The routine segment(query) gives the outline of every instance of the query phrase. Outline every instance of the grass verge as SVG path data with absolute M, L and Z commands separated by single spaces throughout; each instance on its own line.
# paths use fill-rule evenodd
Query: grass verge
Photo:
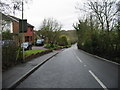
M 32 54 L 37 54 L 35 53 L 46 51 L 46 49 L 37 49 L 35 50 L 31 50 L 25 51 L 25 55 L 28 56 Z

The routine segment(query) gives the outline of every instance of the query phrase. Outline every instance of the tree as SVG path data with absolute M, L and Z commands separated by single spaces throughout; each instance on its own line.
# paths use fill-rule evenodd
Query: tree
M 7 14 L 11 14 L 15 15 L 16 10 L 17 11 L 21 11 L 22 10 L 22 0 L 4 0 L 2 1 L 0 0 L 0 5 L 1 9 L 0 7 L 0 12 Z M 32 0 L 23 0 L 24 3 L 26 4 Z
M 82 20 L 80 19 L 79 18 L 79 22 L 73 25 L 77 32 L 78 38 L 78 48 L 86 51 L 100 56 L 108 59 L 113 60 L 117 62 L 120 62 L 119 60 L 120 60 L 120 28 L 119 29 L 120 24 L 119 17 L 120 13 L 119 8 L 120 7 L 119 4 L 120 2 L 117 3 L 116 1 L 112 0 L 97 0 L 97 2 L 90 0 L 89 0 L 87 4 L 86 4 L 88 8 L 90 11 L 86 12 L 90 14 L 90 17 L 85 17 L 87 18 Z M 97 23 L 97 28 L 96 26 Z M 80 8 L 79 10 L 81 10 Z
M 109 32 L 113 30 L 113 28 L 115 25 L 116 15 L 118 11 L 116 7 L 115 7 L 117 2 L 115 1 L 117 0 L 96 0 L 98 1 L 91 0 L 87 0 L 89 1 L 85 4 L 87 8 L 92 15 L 96 17 L 96 19 L 95 17 L 96 21 L 99 21 L 100 25 L 99 29 L 100 28 L 103 30 L 105 30 Z M 83 10 L 83 9 L 80 9 L 79 6 L 77 6 L 79 10 Z M 86 10 L 84 10 L 84 11 L 88 11 Z
M 9 12 L 10 10 L 10 5 L 7 3 L 0 0 L 0 12 L 7 13 L 11 13 Z
M 69 44 L 68 43 L 67 36 L 63 35 L 62 34 L 59 38 L 58 44 L 61 46 L 65 46 Z
M 87 47 L 90 47 L 90 40 L 91 42 L 90 38 L 91 40 L 91 35 L 92 31 L 90 25 L 88 21 L 90 19 L 87 19 L 83 20 L 79 20 L 78 24 L 77 22 L 76 25 L 73 25 L 76 31 L 77 31 L 78 39 L 78 48 L 80 49 L 84 49 L 85 50 L 84 46 Z M 89 49 L 90 49 L 91 48 L 89 48 Z
M 47 43 L 54 44 L 55 44 L 59 36 L 59 33 L 61 29 L 61 25 L 62 24 L 58 23 L 58 21 L 52 18 L 47 18 L 49 19 L 44 19 L 40 27 L 40 31 L 39 29 L 38 34 L 40 37 L 41 35 L 44 36 L 45 40 L 46 38 Z
M 13 40 L 13 36 L 8 29 L 7 31 L 3 31 L 2 34 L 2 40 Z

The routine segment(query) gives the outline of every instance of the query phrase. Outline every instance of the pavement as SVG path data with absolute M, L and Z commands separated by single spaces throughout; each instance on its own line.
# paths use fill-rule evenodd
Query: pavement
M 33 73 L 17 86 L 17 88 L 82 88 L 86 89 L 85 88 L 89 89 L 89 88 L 93 89 L 97 89 L 98 88 L 101 90 L 107 90 L 115 88 L 117 89 L 119 85 L 118 86 L 119 78 L 119 72 L 118 74 L 119 69 L 119 65 L 112 63 L 107 61 L 87 54 L 81 50 L 78 50 L 76 45 L 75 45 L 70 48 L 66 49 L 55 56 L 45 63 Z M 17 70 L 16 72 L 18 72 Z
M 46 54 L 44 55 L 29 61 L 26 63 L 21 64 L 16 66 L 12 68 L 11 68 L 5 72 L 2 73 L 2 86 L 3 88 L 7 88 L 14 84 L 17 80 L 18 82 L 20 78 L 21 79 L 27 72 L 28 74 L 30 70 L 44 62 L 46 60 L 50 58 L 61 51 L 62 50 L 57 50 L 59 51 L 54 51 L 48 54 Z

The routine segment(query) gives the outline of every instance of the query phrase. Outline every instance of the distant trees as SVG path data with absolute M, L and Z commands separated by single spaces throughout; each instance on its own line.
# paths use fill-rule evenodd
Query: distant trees
M 67 31 L 61 30 L 62 26 L 58 21 L 52 18 L 46 18 L 48 19 L 44 19 L 40 27 L 40 30 L 37 31 L 37 35 L 40 37 L 45 39 L 45 47 L 48 48 L 53 48 L 51 49 L 55 48 L 68 47 L 72 46 L 70 45 L 76 41 L 76 37 L 73 36 L 76 35 L 76 32 L 72 30 L 71 31 Z M 72 40 L 68 40 L 71 39 L 72 38 Z
M 47 18 L 49 19 L 44 19 L 40 27 L 40 31 L 39 29 L 38 34 L 39 36 L 43 36 L 47 43 L 52 44 L 56 44 L 58 39 L 59 39 L 59 35 L 61 30 L 62 25 L 59 23 L 58 22 L 58 21 L 52 18 Z
M 68 44 L 75 44 L 77 42 L 77 38 L 76 31 L 74 30 L 66 30 L 68 31 L 62 30 L 60 34 L 66 36 L 67 38 Z
M 120 58 L 120 44 L 119 39 L 120 41 L 119 34 L 119 21 L 117 17 L 118 17 L 119 10 L 116 5 L 118 5 L 119 6 L 116 1 L 117 0 L 101 0 L 93 1 L 89 0 L 87 4 L 86 2 L 87 9 L 88 7 L 89 12 L 86 10 L 84 11 L 87 11 L 87 15 L 89 13 L 89 16 L 82 20 L 80 18 L 78 23 L 74 24 L 74 28 L 76 29 L 78 36 L 78 48 L 94 54 L 96 54 L 103 57 L 107 58 L 111 60 L 111 59 L 117 62 L 120 62 L 119 60 Z M 81 10 L 83 9 L 78 9 Z

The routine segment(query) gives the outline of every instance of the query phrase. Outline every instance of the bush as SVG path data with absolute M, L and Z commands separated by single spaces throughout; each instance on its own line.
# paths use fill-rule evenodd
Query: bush
M 20 62 L 20 61 L 22 58 L 22 53 L 20 49 L 21 48 L 17 46 L 13 40 L 5 40 L 7 41 L 3 41 L 5 42 L 2 47 L 2 68 L 5 69 L 6 69 L 14 65 L 19 62 Z M 6 44 L 5 45 L 5 43 L 6 43 Z
M 54 47 L 54 45 L 49 44 L 45 44 L 44 47 L 49 49 Z
M 48 49 L 55 50 L 63 48 L 64 47 L 54 44 L 45 44 L 44 47 Z
M 68 45 L 68 41 L 66 36 L 64 35 L 63 35 L 59 37 L 58 45 L 63 46 L 64 46 Z
M 120 63 L 120 45 L 119 32 L 118 34 L 117 30 L 113 29 L 115 30 L 109 32 L 95 29 L 91 30 L 90 28 L 86 28 L 90 26 L 86 24 L 83 22 L 81 23 L 80 24 L 80 28 L 79 28 L 76 30 L 78 34 L 78 45 L 77 43 L 78 48 L 90 53 L 97 55 L 110 60 L 115 61 L 119 63 Z M 84 25 L 86 25 L 88 26 L 82 27 L 82 23 L 84 23 Z

